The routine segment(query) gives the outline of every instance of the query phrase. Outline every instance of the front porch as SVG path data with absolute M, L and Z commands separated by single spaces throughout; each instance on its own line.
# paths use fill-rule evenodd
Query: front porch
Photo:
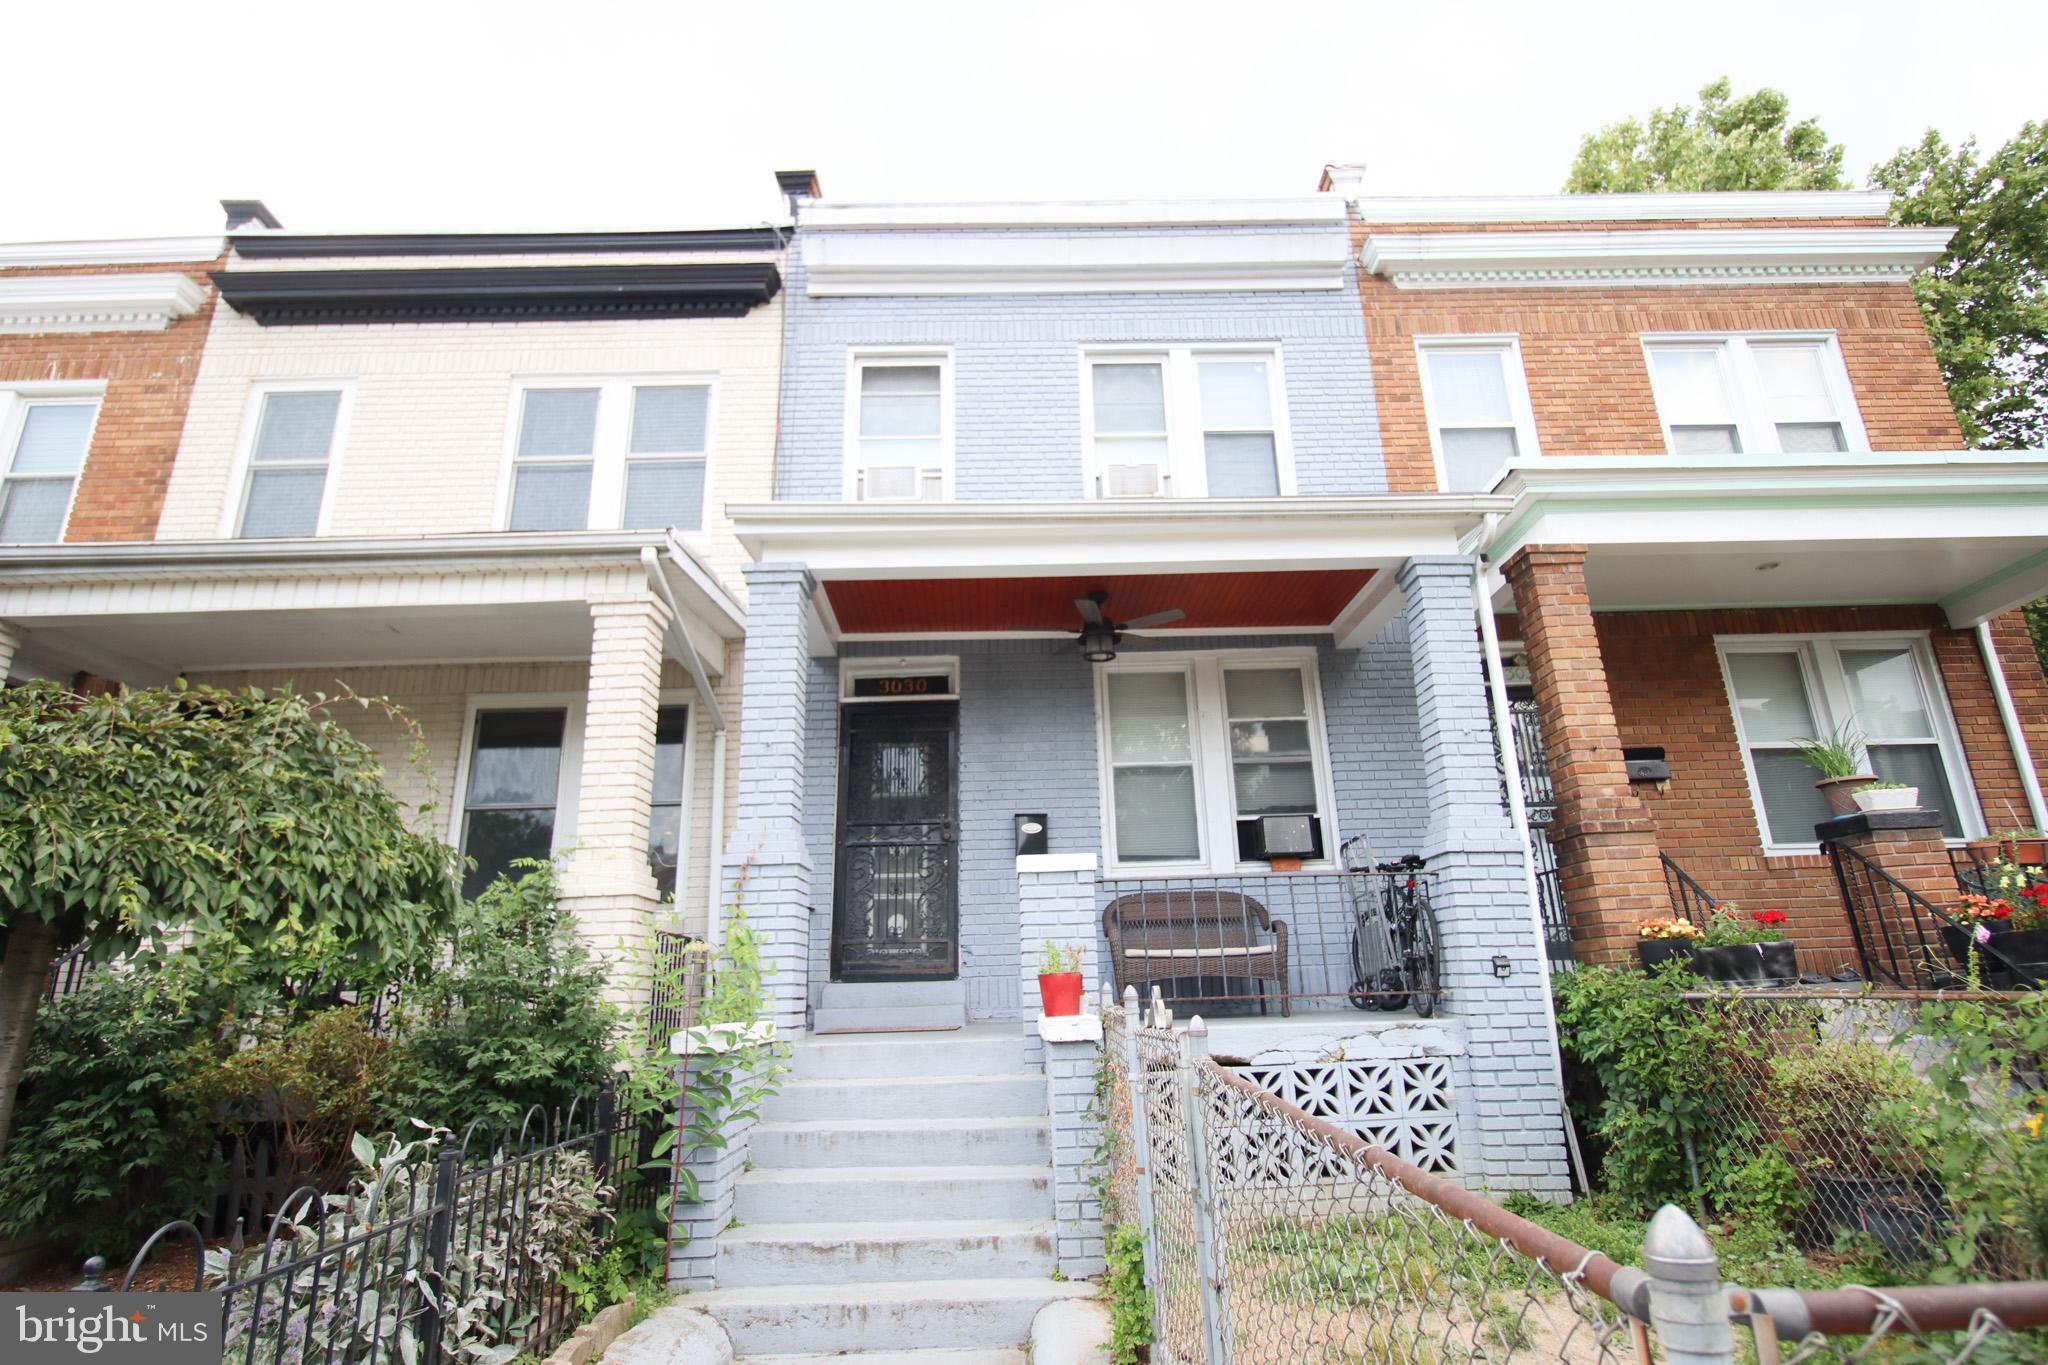
M 1504 803 L 1470 559 L 1456 554 L 1486 500 L 1401 498 L 1232 505 L 778 506 L 734 509 L 741 539 L 761 562 L 749 570 L 750 636 L 743 730 L 747 781 L 727 861 L 776 967 L 777 1014 L 786 1030 L 999 1023 L 1018 1029 L 1055 1076 L 1068 1043 L 1039 1042 L 1038 960 L 1046 943 L 1084 947 L 1085 1000 L 1107 985 L 1157 985 L 1176 1010 L 1279 1031 L 1253 1050 L 1299 1060 L 1303 1048 L 1381 1050 L 1372 1084 L 1435 1094 L 1459 1115 L 1458 1170 L 1500 1185 L 1563 1189 L 1564 1148 L 1545 997 L 1545 963 L 1523 843 Z M 1388 876 L 1370 865 L 1410 853 L 1426 860 L 1435 949 L 1424 976 L 1386 928 Z M 921 989 L 932 1008 L 892 1024 L 881 1002 L 912 1003 Z

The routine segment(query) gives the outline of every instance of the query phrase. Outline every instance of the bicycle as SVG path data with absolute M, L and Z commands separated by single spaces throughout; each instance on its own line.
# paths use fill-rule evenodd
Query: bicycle
M 1344 844 L 1343 853 L 1354 909 L 1351 954 L 1353 980 L 1347 997 L 1355 1009 L 1393 1012 L 1411 1005 L 1418 1017 L 1430 1018 L 1436 1010 L 1440 981 L 1436 922 L 1422 874 L 1427 860 L 1411 854 L 1389 861 L 1372 862 L 1369 846 L 1360 835 Z

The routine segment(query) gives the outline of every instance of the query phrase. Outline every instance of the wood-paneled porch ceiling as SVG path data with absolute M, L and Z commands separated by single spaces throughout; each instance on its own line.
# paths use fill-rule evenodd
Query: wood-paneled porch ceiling
M 1266 628 L 1325 629 L 1373 576 L 1370 569 L 1082 576 L 984 579 L 832 579 L 822 585 L 842 633 L 849 635 L 997 631 L 1017 629 L 1076 630 L 1081 625 L 1073 600 L 1100 589 L 1110 594 L 1104 613 L 1118 623 L 1177 607 L 1187 614 L 1170 628 L 1177 631 Z

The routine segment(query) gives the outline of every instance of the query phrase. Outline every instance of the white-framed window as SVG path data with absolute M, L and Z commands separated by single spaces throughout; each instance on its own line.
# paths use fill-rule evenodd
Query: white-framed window
M 262 384 L 253 389 L 238 452 L 235 493 L 222 534 L 235 538 L 291 538 L 324 534 L 335 481 L 334 472 L 344 440 L 354 386 L 349 382 L 329 380 Z
M 1757 453 L 1813 454 L 1869 449 L 1835 336 L 1758 333 L 1726 336 L 1685 334 L 1645 336 L 1644 347 L 1668 450 L 1676 456 Z
M 480 696 L 471 699 L 465 725 L 464 751 L 458 773 L 451 841 L 476 865 L 465 873 L 463 894 L 474 897 L 519 859 L 545 859 L 573 843 L 579 782 L 584 701 L 574 694 Z
M 501 519 L 507 530 L 701 529 L 715 416 L 715 386 L 709 378 L 680 376 L 593 379 L 557 378 L 526 380 L 516 386 Z
M 1515 336 L 1443 336 L 1417 338 L 1418 362 L 1422 377 L 1424 406 L 1441 490 L 1450 492 L 1489 491 L 1507 460 L 1539 454 L 1532 410 L 1518 340 Z
M 1809 852 L 1815 848 L 1814 827 L 1832 814 L 1815 785 L 1819 775 L 1798 756 L 1796 742 L 1848 729 L 1861 737 L 1869 769 L 1882 779 L 1918 787 L 1920 804 L 1941 812 L 1944 835 L 1955 840 L 1982 834 L 1983 827 L 1961 745 L 1925 635 L 1848 634 L 1827 636 L 1717 637 L 1724 676 L 1759 825 L 1767 852 Z
M 1082 354 L 1084 436 L 1091 496 L 1103 498 L 1164 497 L 1258 498 L 1293 494 L 1294 478 L 1283 378 L 1277 348 L 1212 347 L 1092 348 Z
M 1320 820 L 1325 853 L 1338 847 L 1316 662 L 1312 651 L 1267 650 L 1195 654 L 1172 653 L 1128 655 L 1096 670 L 1099 753 L 1108 868 L 1126 875 L 1227 873 L 1265 865 L 1247 858 L 1260 816 L 1304 813 Z
M 847 435 L 845 493 L 852 501 L 939 501 L 951 497 L 953 462 L 953 408 L 951 358 L 945 351 L 855 351 L 849 358 L 845 428 Z
M 62 538 L 98 416 L 103 391 L 97 383 L 0 388 L 0 468 L 0 544 L 55 543 Z

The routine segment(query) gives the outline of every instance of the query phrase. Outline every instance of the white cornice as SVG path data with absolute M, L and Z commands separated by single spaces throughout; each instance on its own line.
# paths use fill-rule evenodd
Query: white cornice
M 868 229 L 957 229 L 1096 227 L 1174 227 L 1338 224 L 1346 220 L 1345 205 L 1340 197 L 1327 194 L 1256 199 L 1195 199 L 1049 202 L 872 204 L 805 202 L 801 207 L 799 223 L 804 232 Z
M 202 237 L 115 239 L 97 241 L 0 243 L 0 269 L 59 267 L 92 265 L 209 262 L 221 256 L 226 238 L 217 235 Z
M 1401 224 L 1712 220 L 1885 218 L 1892 196 L 1884 191 L 1798 192 L 1657 193 L 1509 196 L 1362 197 L 1358 202 L 1359 215 L 1366 223 Z
M 1760 228 L 1440 233 L 1371 233 L 1360 255 L 1362 266 L 1404 288 L 1673 285 L 1905 281 L 1940 257 L 1953 228 Z
M 814 296 L 1335 290 L 1343 288 L 1349 253 L 1348 233 L 1334 223 L 1326 232 L 1273 231 L 1137 233 L 1104 233 L 1084 235 L 914 235 L 897 231 L 850 232 L 800 236 L 808 293 Z
M 162 330 L 172 322 L 195 313 L 207 296 L 207 287 L 183 273 L 153 272 L 100 275 L 0 276 L 0 334 Z

